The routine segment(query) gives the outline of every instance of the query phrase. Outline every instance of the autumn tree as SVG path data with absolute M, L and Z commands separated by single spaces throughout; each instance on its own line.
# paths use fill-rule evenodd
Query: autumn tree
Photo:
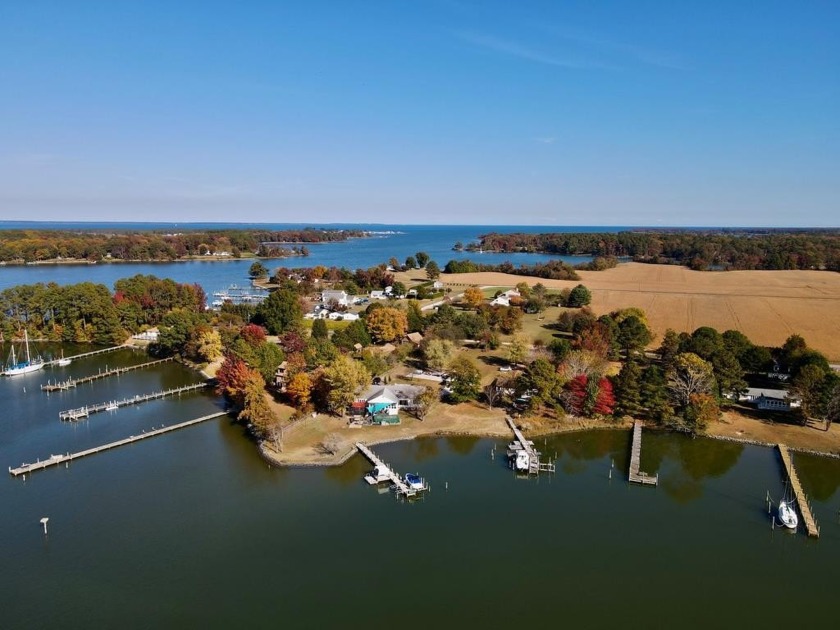
M 720 416 L 720 409 L 716 398 L 712 395 L 700 393 L 690 395 L 688 404 L 683 415 L 685 425 L 694 433 L 698 433 L 703 431 L 707 428 L 709 424 L 718 420 Z
M 378 342 L 390 342 L 400 339 L 406 335 L 408 326 L 405 312 L 400 309 L 392 307 L 384 307 L 374 310 L 367 315 L 366 322 L 366 326 L 369 333 L 374 340 Z
M 248 423 L 255 434 L 259 437 L 265 437 L 272 425 L 276 423 L 277 419 L 266 401 L 265 382 L 261 375 L 256 370 L 249 370 L 244 385 L 242 395 L 243 405 L 237 419 Z
M 414 404 L 412 412 L 419 420 L 423 420 L 431 410 L 440 400 L 438 392 L 434 389 L 428 386 L 423 389 L 423 391 L 415 397 Z
M 312 381 L 308 373 L 304 372 L 299 372 L 291 378 L 286 386 L 286 393 L 296 408 L 303 409 L 309 404 L 313 387 Z
M 508 358 L 509 362 L 515 365 L 523 362 L 526 358 L 530 349 L 530 340 L 525 334 L 515 334 L 509 343 L 508 348 Z
M 205 361 L 212 362 L 221 356 L 223 352 L 221 337 L 219 331 L 210 329 L 204 331 L 199 335 L 198 342 L 198 353 Z
M 475 309 L 479 307 L 484 301 L 484 293 L 477 287 L 471 286 L 464 290 L 463 301 L 468 308 Z
M 355 399 L 357 391 L 369 385 L 372 377 L 363 364 L 345 355 L 339 355 L 332 364 L 324 370 L 324 381 L 330 386 L 326 396 L 327 406 L 332 413 L 339 413 L 343 415 L 345 410 Z
M 437 371 L 442 371 L 449 362 L 455 350 L 455 346 L 451 341 L 443 339 L 436 339 L 432 339 L 424 340 L 423 347 L 423 356 L 427 367 L 432 370 Z

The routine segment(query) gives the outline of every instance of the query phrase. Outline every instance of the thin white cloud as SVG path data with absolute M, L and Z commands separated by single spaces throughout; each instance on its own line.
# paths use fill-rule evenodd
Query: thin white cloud
M 556 139 L 555 137 L 538 137 L 533 139 L 538 143 L 543 144 L 550 145 L 555 143 Z
M 586 69 L 591 68 L 610 69 L 604 64 L 583 58 L 550 54 L 512 41 L 498 38 L 493 36 L 471 32 L 456 32 L 458 38 L 476 47 L 511 57 L 517 58 L 536 63 L 571 69 Z
M 540 23 L 539 28 L 545 31 L 556 35 L 565 40 L 610 53 L 621 55 L 625 59 L 630 58 L 641 64 L 672 70 L 685 70 L 686 66 L 680 56 L 674 53 L 622 42 L 594 32 L 564 27 L 546 26 Z

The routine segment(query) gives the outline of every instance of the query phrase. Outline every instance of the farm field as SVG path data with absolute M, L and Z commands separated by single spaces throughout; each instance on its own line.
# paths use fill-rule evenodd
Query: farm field
M 605 271 L 580 271 L 581 280 L 593 293 L 592 309 L 598 314 L 632 306 L 644 308 L 658 341 L 667 328 L 690 332 L 701 326 L 711 326 L 719 330 L 738 329 L 759 345 L 780 346 L 788 336 L 795 333 L 803 336 L 810 346 L 822 351 L 832 361 L 840 361 L 840 274 L 820 271 L 756 271 L 700 272 L 677 266 L 626 263 Z M 483 286 L 512 286 L 522 281 L 532 284 L 539 282 L 550 288 L 572 287 L 579 282 L 551 280 L 497 273 L 472 273 L 468 274 L 444 274 L 440 277 L 455 294 L 472 284 Z

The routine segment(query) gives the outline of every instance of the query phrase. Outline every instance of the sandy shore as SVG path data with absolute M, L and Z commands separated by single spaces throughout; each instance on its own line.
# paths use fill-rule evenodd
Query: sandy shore
M 721 331 L 739 329 L 758 345 L 780 346 L 790 334 L 801 334 L 810 345 L 827 355 L 833 362 L 840 358 L 840 273 L 817 271 L 756 271 L 700 272 L 677 266 L 628 263 L 600 272 L 579 272 L 582 281 L 593 293 L 592 307 L 599 315 L 619 308 L 636 307 L 644 309 L 659 341 L 667 328 L 690 332 L 701 326 L 711 326 Z M 472 273 L 468 274 L 443 274 L 441 278 L 455 293 L 468 285 L 491 286 L 511 286 L 523 281 L 531 285 L 541 282 L 549 288 L 565 288 L 574 286 L 579 282 L 551 280 L 497 273 Z

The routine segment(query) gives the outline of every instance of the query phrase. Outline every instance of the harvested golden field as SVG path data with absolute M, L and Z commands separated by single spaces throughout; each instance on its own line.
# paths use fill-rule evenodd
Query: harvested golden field
M 598 314 L 633 306 L 644 309 L 659 340 L 667 328 L 690 332 L 701 326 L 711 326 L 719 330 L 738 329 L 759 345 L 778 346 L 791 334 L 801 334 L 811 346 L 826 354 L 833 361 L 840 360 L 840 274 L 820 271 L 758 271 L 698 272 L 676 266 L 627 263 L 610 270 L 598 272 L 579 272 L 583 282 L 593 293 L 592 307 Z M 497 273 L 444 274 L 441 279 L 456 292 L 472 284 L 483 286 L 512 286 L 523 280 L 532 285 L 540 281 L 549 288 L 573 287 L 577 282 L 548 280 Z

